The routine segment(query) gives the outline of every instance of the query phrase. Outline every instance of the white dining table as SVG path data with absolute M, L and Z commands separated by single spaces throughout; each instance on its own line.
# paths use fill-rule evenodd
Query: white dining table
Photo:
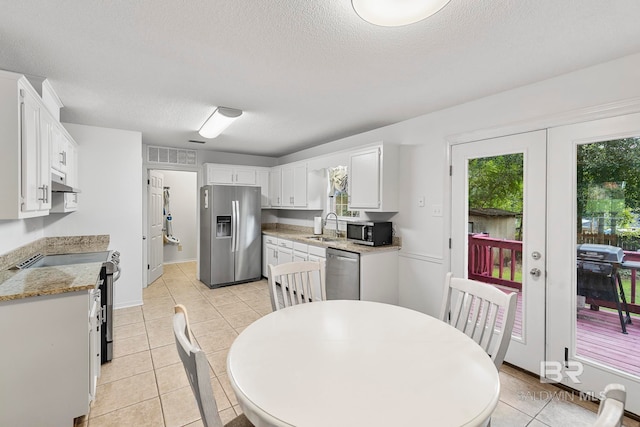
M 374 302 L 335 300 L 297 305 L 268 314 L 250 325 L 236 338 L 228 354 L 228 376 L 240 406 L 246 415 L 257 427 L 270 426 L 326 427 L 353 426 L 486 426 L 499 400 L 500 386 L 498 371 L 488 355 L 471 339 L 453 327 L 431 316 L 402 307 Z

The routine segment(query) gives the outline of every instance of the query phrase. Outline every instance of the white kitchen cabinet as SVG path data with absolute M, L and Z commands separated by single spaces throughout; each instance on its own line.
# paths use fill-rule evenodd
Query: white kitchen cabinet
M 277 265 L 277 249 L 278 251 L 277 243 L 278 239 L 275 237 L 267 235 L 263 235 L 263 276 L 268 278 L 268 265 L 270 264 Z
M 301 243 L 297 242 L 293 242 L 293 260 L 294 262 L 305 261 L 308 259 L 308 245 L 306 244 Z
M 65 129 L 57 122 L 56 125 L 51 127 L 51 168 L 61 173 L 65 178 L 65 183 L 70 186 L 78 187 L 77 176 L 77 169 L 78 165 L 77 152 L 77 145 Z
M 269 190 L 270 178 L 269 169 L 267 168 L 256 170 L 256 179 L 257 185 L 261 187 L 261 208 L 268 208 L 271 206 L 270 201 L 270 195 Z
M 225 165 L 208 163 L 204 165 L 205 167 L 205 184 L 208 185 L 218 184 L 235 185 L 257 185 L 255 168 L 244 167 L 232 165 Z
M 307 207 L 307 168 L 306 164 L 297 164 L 287 165 L 282 167 L 282 173 L 281 177 L 282 181 L 282 201 L 281 206 L 286 207 Z
M 293 242 L 289 240 L 285 239 L 278 238 L 277 265 L 289 262 L 293 262 Z
M 282 171 L 280 167 L 275 167 L 270 170 L 269 193 L 270 205 L 273 207 L 280 207 L 282 202 Z
M 0 365 L 2 369 L 2 379 L 0 383 L 0 426 L 72 426 L 74 418 L 88 414 L 90 387 L 89 334 L 88 317 L 90 309 L 90 296 L 88 290 L 52 295 L 39 296 L 0 302 L 0 340 L 3 344 L 3 349 L 0 353 Z
M 50 213 L 66 213 L 76 211 L 78 207 L 78 193 L 56 192 L 52 192 L 52 203 Z
M 0 72 L 0 144 L 2 151 L 0 158 L 0 179 L 4 185 L 0 206 L 0 219 L 19 219 L 47 215 L 50 207 L 51 187 L 48 129 L 55 123 L 45 109 L 39 96 L 24 76 L 14 73 Z
M 308 255 L 307 259 L 310 261 L 318 261 L 322 260 L 326 262 L 326 248 L 312 245 L 308 245 Z M 315 289 L 314 290 L 315 295 L 321 295 L 320 286 L 320 282 L 315 282 L 314 285 Z M 324 274 L 326 279 L 326 263 L 325 268 Z
M 398 211 L 399 207 L 398 196 L 399 150 L 397 145 L 386 144 L 383 143 L 349 154 L 348 185 L 349 200 L 348 204 L 349 210 L 356 210 L 390 212 Z
M 379 302 L 397 305 L 399 292 L 398 285 L 399 270 L 398 253 L 397 249 L 388 251 L 374 252 L 365 252 L 360 254 L 360 299 L 364 301 L 370 301 Z

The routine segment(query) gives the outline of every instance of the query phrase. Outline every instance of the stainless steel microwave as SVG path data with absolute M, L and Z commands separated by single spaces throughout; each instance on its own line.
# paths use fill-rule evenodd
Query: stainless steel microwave
M 347 240 L 359 244 L 374 246 L 392 245 L 392 222 L 384 221 L 372 221 L 370 222 L 347 223 Z

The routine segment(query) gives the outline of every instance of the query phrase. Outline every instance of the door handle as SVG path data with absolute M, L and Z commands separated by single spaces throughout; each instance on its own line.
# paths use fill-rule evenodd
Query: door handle
M 538 277 L 540 277 L 542 273 L 540 269 L 536 268 L 532 268 L 530 271 L 530 275 L 537 278 Z

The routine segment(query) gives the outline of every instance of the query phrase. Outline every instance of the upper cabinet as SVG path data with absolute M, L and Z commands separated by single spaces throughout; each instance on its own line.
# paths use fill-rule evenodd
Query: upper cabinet
M 381 143 L 362 150 L 352 152 L 349 156 L 349 178 L 348 182 L 349 210 L 362 210 L 367 211 L 390 212 L 398 211 L 399 206 L 398 199 L 398 178 L 399 150 L 397 145 L 385 144 Z
M 4 188 L 2 192 L 0 207 L 0 219 L 16 219 L 47 215 L 51 205 L 49 145 L 49 129 L 55 123 L 43 106 L 38 94 L 24 76 L 15 73 L 1 72 L 0 77 L 0 136 L 2 151 L 0 158 L 0 175 Z
M 75 165 L 76 155 L 77 151 L 76 144 L 68 134 L 64 128 L 55 127 L 52 129 L 51 146 L 51 167 L 66 175 L 68 184 L 75 179 Z
M 292 165 L 286 165 L 282 166 L 281 182 L 282 188 L 282 207 L 291 207 L 302 208 L 307 207 L 307 164 L 294 164 Z
M 282 169 L 279 167 L 275 167 L 270 169 L 269 190 L 269 195 L 270 203 L 271 207 L 280 207 L 282 202 Z
M 324 205 L 324 200 L 327 196 L 326 192 L 327 182 L 317 179 L 318 175 L 324 175 L 324 171 L 310 171 L 306 162 L 301 162 L 282 165 L 271 169 L 270 192 L 271 207 L 285 209 L 316 210 L 322 210 Z
M 213 164 L 205 164 L 205 184 L 210 185 L 216 184 L 237 185 L 256 185 L 256 169 L 248 167 L 240 167 L 231 165 Z
M 60 135 L 64 136 L 67 148 L 65 150 L 63 175 L 67 177 L 67 183 L 77 186 L 76 163 L 76 144 L 60 123 L 57 116 L 48 109 L 40 95 L 22 74 L 0 71 L 0 144 L 2 151 L 0 158 L 0 177 L 4 186 L 0 206 L 0 219 L 19 219 L 47 215 L 52 207 L 51 176 L 51 168 L 59 166 L 58 161 L 63 156 L 57 156 Z

